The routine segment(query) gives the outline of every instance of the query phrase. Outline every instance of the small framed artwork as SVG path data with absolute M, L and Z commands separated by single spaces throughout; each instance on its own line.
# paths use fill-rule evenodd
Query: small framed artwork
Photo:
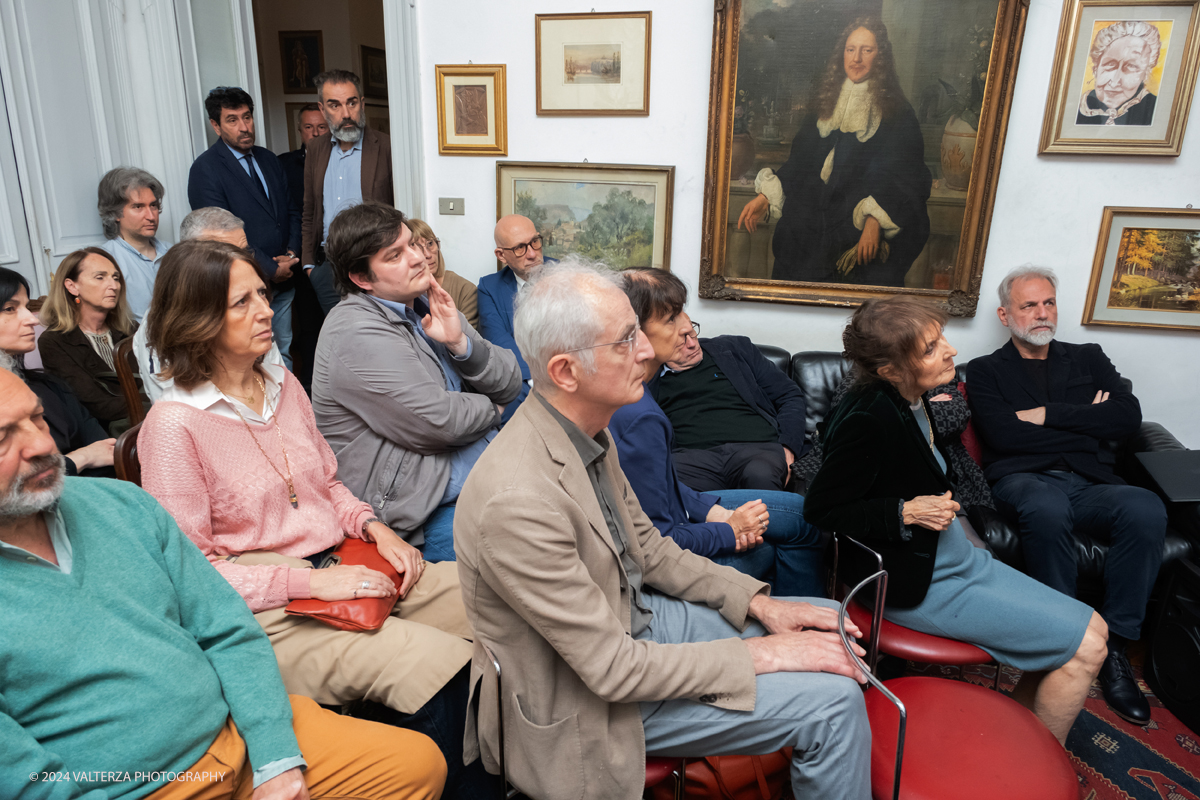
M 384 49 L 361 45 L 362 72 L 363 92 L 365 97 L 384 100 L 388 100 L 388 86 L 386 60 L 386 53 Z
M 536 14 L 536 114 L 546 116 L 648 116 L 649 110 L 651 48 L 651 11 L 622 13 Z
M 323 39 L 321 30 L 309 31 L 279 31 L 279 38 L 284 90 L 284 94 L 315 94 L 316 90 L 314 78 L 324 70 Z
M 435 65 L 436 81 L 439 155 L 507 155 L 507 139 L 505 65 L 470 65 Z
M 288 122 L 288 132 L 289 150 L 297 150 L 301 145 L 301 140 L 299 130 L 299 119 L 302 109 L 306 106 L 311 105 L 311 102 L 289 102 L 285 104 L 286 115 Z
M 1200 41 L 1196 31 L 1200 0 L 1126 0 L 1065 0 L 1039 148 L 1040 153 L 1179 156 L 1196 80 Z
M 390 128 L 390 114 L 388 105 L 378 105 L 369 103 L 364 106 L 367 124 L 368 127 L 389 136 L 391 135 Z
M 543 253 L 551 259 L 576 254 L 603 262 L 613 268 L 640 266 L 669 269 L 675 167 L 614 164 L 511 162 L 497 162 L 497 218 L 516 213 L 528 217 L 544 238 Z
M 1200 331 L 1200 262 L 1196 255 L 1200 248 L 1200 210 L 1181 209 L 1105 207 L 1084 311 L 1083 324 Z

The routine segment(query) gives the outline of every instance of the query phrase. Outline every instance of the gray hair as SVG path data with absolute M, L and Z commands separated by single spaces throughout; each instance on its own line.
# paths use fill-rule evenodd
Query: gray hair
M 1016 281 L 1028 278 L 1041 278 L 1049 282 L 1056 292 L 1059 280 L 1051 268 L 1026 263 L 1013 269 L 1002 280 L 998 288 L 999 299 L 1002 307 L 1006 308 L 1010 307 L 1012 288 Z
M 1144 21 L 1134 20 L 1125 20 L 1107 26 L 1096 35 L 1089 54 L 1095 70 L 1108 47 L 1115 41 L 1126 36 L 1131 36 L 1143 41 L 1143 55 L 1146 60 L 1145 70 L 1147 74 L 1158 62 L 1161 48 L 1161 38 L 1157 27 Z
M 598 309 L 597 296 L 609 288 L 622 291 L 621 275 L 604 264 L 572 255 L 558 262 L 543 266 L 535 271 L 517 297 L 514 318 L 514 338 L 529 367 L 535 387 L 551 389 L 547 366 L 554 356 L 573 351 L 586 371 L 595 371 L 594 351 L 586 348 L 596 343 L 607 326 Z
M 138 189 L 149 188 L 153 193 L 157 202 L 161 202 L 165 192 L 163 185 L 147 171 L 133 167 L 117 167 L 106 173 L 101 179 L 98 189 L 98 209 L 106 239 L 116 239 L 120 234 L 119 220 L 127 203 L 131 192 Z
M 0 350 L 0 369 L 6 370 L 15 374 L 17 374 L 19 369 L 16 358 L 6 351 Z
M 350 83 L 354 85 L 361 100 L 362 97 L 362 85 L 360 77 L 351 71 L 342 69 L 331 69 L 318 74 L 314 79 L 316 92 L 321 101 L 324 102 L 323 88 L 326 83 Z
M 181 222 L 179 241 L 184 241 L 198 238 L 206 232 L 225 232 L 238 230 L 244 228 L 244 221 L 225 209 L 217 207 L 203 207 L 190 212 Z

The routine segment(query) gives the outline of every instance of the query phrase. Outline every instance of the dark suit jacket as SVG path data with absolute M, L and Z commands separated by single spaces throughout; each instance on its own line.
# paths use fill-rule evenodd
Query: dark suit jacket
M 306 149 L 302 144 L 301 148 L 278 155 L 279 162 L 284 171 L 292 199 L 300 205 L 302 215 L 302 209 L 304 193 L 304 174 L 306 159 Z
M 920 526 L 904 526 L 901 511 L 902 503 L 922 495 L 940 495 L 955 488 L 941 468 L 905 400 L 890 384 L 879 382 L 851 390 L 828 416 L 823 440 L 825 459 L 809 486 L 804 505 L 805 520 L 824 530 L 851 536 L 880 553 L 889 576 L 887 606 L 907 609 L 922 602 L 932 579 L 939 533 Z M 845 565 L 844 575 L 854 583 L 875 571 L 873 560 L 864 559 L 858 549 L 849 544 L 839 550 Z M 922 400 L 929 414 L 929 400 Z
M 505 266 L 501 271 L 481 277 L 478 284 L 478 311 L 480 332 L 489 342 L 508 349 L 516 355 L 523 381 L 520 393 L 506 408 L 501 420 L 506 423 L 529 394 L 530 371 L 517 346 L 513 333 L 514 302 L 518 289 L 516 277 L 511 268 Z
M 188 195 L 192 209 L 215 206 L 226 209 L 243 220 L 246 237 L 257 261 L 268 277 L 274 276 L 277 268 L 274 258 L 290 250 L 297 252 L 300 245 L 300 215 L 299 198 L 291 198 L 285 174 L 277 156 L 266 148 L 254 146 L 252 154 L 266 181 L 269 198 L 264 198 L 242 165 L 222 140 L 218 140 L 193 163 L 189 174 Z M 274 286 L 284 288 L 292 285 L 290 279 Z
M 1045 471 L 1064 460 L 1069 469 L 1096 483 L 1124 484 L 1113 472 L 1116 455 L 1108 441 L 1128 437 L 1138 430 L 1142 417 L 1138 398 L 1124 388 L 1120 375 L 1097 344 L 1079 345 L 1052 341 L 1049 350 L 1049 395 L 1044 394 L 1035 384 L 1012 340 L 993 353 L 969 362 L 967 393 L 975 429 L 982 443 L 985 478 L 993 483 L 1013 473 Z M 1018 419 L 1015 412 L 1039 407 L 1046 407 L 1045 425 L 1040 426 Z M 1098 390 L 1110 393 L 1105 403 L 1092 404 Z
M 41 370 L 26 370 L 21 374 L 24 381 L 42 402 L 45 420 L 59 452 L 66 455 L 73 451 L 110 437 L 107 431 L 88 412 L 65 383 L 57 378 Z M 85 470 L 80 474 L 71 458 L 66 458 L 66 470 L 68 475 L 81 475 L 95 477 L 116 477 L 114 468 L 110 466 Z
M 806 421 L 804 397 L 797 385 L 772 363 L 765 358 L 748 337 L 727 335 L 699 340 L 702 349 L 710 354 L 744 400 L 770 422 L 778 434 L 778 442 L 792 451 L 797 459 L 806 452 L 805 433 Z M 656 375 L 648 386 L 656 396 L 661 377 Z
M 130 412 L 116 374 L 94 350 L 82 330 L 76 328 L 66 333 L 47 330 L 38 338 L 38 347 L 45 370 L 65 382 L 83 405 L 100 424 L 106 428 L 114 421 L 129 417 Z M 137 362 L 131 352 L 127 359 L 140 391 L 141 383 Z M 123 334 L 113 329 L 112 334 L 114 351 L 121 342 L 133 333 Z
M 315 260 L 315 254 L 323 239 L 324 212 L 323 199 L 324 178 L 334 141 L 331 135 L 310 139 L 305 164 L 304 191 L 302 221 L 302 252 L 300 266 L 320 266 Z M 362 135 L 361 183 L 362 201 L 378 201 L 394 206 L 394 193 L 390 141 L 386 134 L 367 128 Z

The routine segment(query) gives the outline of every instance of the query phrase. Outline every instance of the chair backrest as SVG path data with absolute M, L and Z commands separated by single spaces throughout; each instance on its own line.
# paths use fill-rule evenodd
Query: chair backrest
M 774 364 L 786 375 L 790 378 L 792 377 L 791 366 L 792 357 L 790 353 L 782 348 L 771 345 L 757 344 L 755 346 L 766 359 Z
M 141 421 L 126 431 L 117 439 L 114 449 L 114 465 L 118 478 L 141 486 L 141 471 L 137 448 L 137 440 L 141 425 Z
M 145 412 L 134 374 L 129 362 L 134 338 L 130 335 L 119 344 L 114 356 L 115 369 L 124 395 L 131 425 L 138 425 L 145 418 Z
M 501 800 L 507 800 L 519 794 L 515 788 L 510 789 L 507 779 L 504 748 L 504 727 L 503 708 L 502 671 L 498 660 L 487 644 L 480 641 L 486 656 L 492 662 L 496 675 L 497 697 L 497 708 L 498 744 L 497 761 L 500 769 L 501 785 Z M 477 690 L 482 692 L 482 686 Z
M 830 351 L 802 351 L 792 357 L 791 376 L 804 395 L 806 415 L 806 435 L 811 437 L 815 434 L 817 424 L 823 420 L 830 410 L 834 393 L 850 369 L 850 364 L 838 353 Z

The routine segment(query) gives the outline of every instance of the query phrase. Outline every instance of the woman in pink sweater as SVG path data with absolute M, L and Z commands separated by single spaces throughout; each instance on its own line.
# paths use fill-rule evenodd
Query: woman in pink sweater
M 461 756 L 471 632 L 463 609 L 455 563 L 429 564 L 336 479 L 337 459 L 316 428 L 311 406 L 298 380 L 282 366 L 261 363 L 272 344 L 271 311 L 264 276 L 248 252 L 220 242 L 190 241 L 175 245 L 162 260 L 147 321 L 149 339 L 174 385 L 149 412 L 138 438 L 144 487 L 172 514 L 180 527 L 242 596 L 272 641 L 287 690 L 335 706 L 366 698 L 395 710 L 382 719 L 431 734 L 451 765 L 446 796 L 468 793 Z M 395 595 L 401 598 L 383 628 L 371 633 L 343 632 L 311 619 L 287 616 L 283 609 L 292 598 L 336 600 Z M 400 575 L 399 586 L 381 573 L 358 565 L 312 568 L 348 536 L 372 541 Z

